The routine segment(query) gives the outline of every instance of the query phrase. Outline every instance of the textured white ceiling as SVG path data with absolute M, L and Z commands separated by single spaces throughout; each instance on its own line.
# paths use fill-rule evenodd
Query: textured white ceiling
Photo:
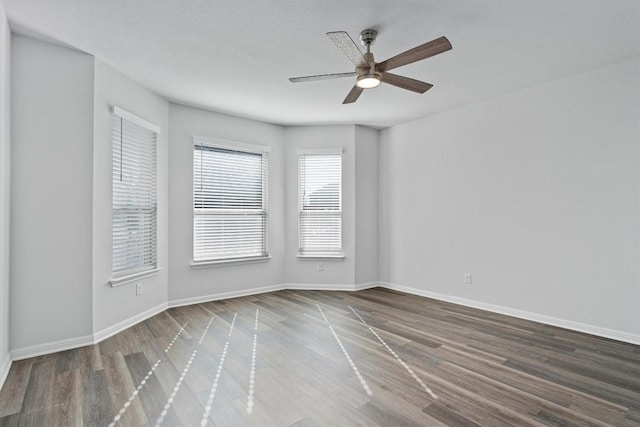
M 470 104 L 640 55 L 640 0 L 242 0 L 3 0 L 13 31 L 55 40 L 92 54 L 169 100 L 284 125 L 350 123 L 384 127 Z M 378 62 L 403 51 L 443 35 L 451 41 L 453 50 L 429 59 L 397 69 L 393 72 L 435 84 L 423 96 L 387 85 L 365 91 L 356 104 L 340 104 L 354 83 L 350 78 L 291 84 L 288 77 L 353 71 L 353 66 L 324 34 L 329 31 L 347 30 L 358 43 L 359 32 L 367 27 L 378 30 L 378 39 L 372 49 Z

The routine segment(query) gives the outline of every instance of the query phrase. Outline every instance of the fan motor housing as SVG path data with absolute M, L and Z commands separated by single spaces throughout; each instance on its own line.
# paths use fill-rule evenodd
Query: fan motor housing
M 377 36 L 377 31 L 372 29 L 364 29 L 360 34 L 360 38 L 362 45 L 367 46 L 369 46 L 373 44 Z

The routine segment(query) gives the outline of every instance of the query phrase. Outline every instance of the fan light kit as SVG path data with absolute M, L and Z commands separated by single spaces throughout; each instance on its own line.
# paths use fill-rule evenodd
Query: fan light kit
M 364 55 L 346 31 L 328 32 L 327 35 L 342 52 L 357 66 L 354 72 L 318 75 L 292 78 L 288 79 L 293 83 L 322 80 L 346 77 L 356 77 L 355 85 L 344 100 L 342 104 L 353 103 L 358 99 L 364 89 L 370 89 L 378 87 L 382 82 L 418 93 L 424 93 L 434 85 L 417 80 L 389 73 L 388 71 L 401 66 L 410 64 L 452 49 L 449 40 L 444 36 L 411 49 L 379 63 L 375 62 L 373 54 L 369 51 L 377 36 L 377 30 L 367 29 L 360 33 L 360 41 L 366 48 Z
M 361 75 L 357 76 L 356 85 L 361 88 L 368 89 L 378 87 L 381 83 L 381 78 L 380 73 L 368 73 Z

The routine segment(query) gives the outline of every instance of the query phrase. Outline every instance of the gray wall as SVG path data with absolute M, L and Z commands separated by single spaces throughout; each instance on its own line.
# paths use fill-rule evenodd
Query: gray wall
M 12 79 L 11 128 L 11 321 L 11 348 L 23 348 L 38 344 L 73 340 L 92 334 L 92 266 L 91 247 L 92 243 L 93 87 L 94 60 L 92 56 L 32 39 L 14 35 L 12 41 L 11 75 Z
M 377 204 L 377 131 L 353 126 L 329 126 L 283 127 L 179 105 L 170 104 L 169 137 L 169 201 L 170 242 L 169 267 L 169 300 L 173 305 L 203 300 L 212 297 L 231 296 L 279 287 L 285 283 L 291 285 L 352 285 L 376 280 L 377 253 L 374 245 L 362 249 L 359 277 L 356 281 L 356 204 L 361 203 L 375 212 Z M 191 269 L 193 216 L 192 201 L 192 137 L 200 136 L 270 147 L 269 206 L 269 222 L 268 227 L 270 260 L 266 262 Z M 296 258 L 297 250 L 297 151 L 302 148 L 333 148 L 344 147 L 343 170 L 343 240 L 345 259 L 340 261 L 328 260 L 300 260 Z M 377 224 L 366 233 L 361 232 L 362 245 L 371 245 L 377 240 Z M 367 186 L 356 201 L 356 173 L 361 175 L 362 184 Z M 356 169 L 357 154 L 356 142 L 363 146 L 359 159 L 360 169 Z M 377 219 L 374 213 L 365 224 L 374 224 Z M 317 261 L 325 264 L 324 271 L 317 271 Z M 365 145 L 370 149 L 365 154 Z
M 283 147 L 283 127 L 175 104 L 171 104 L 169 119 L 169 224 L 169 300 L 173 303 L 184 303 L 194 300 L 204 300 L 207 296 L 236 295 L 267 287 L 282 284 L 284 276 L 284 208 L 285 186 Z M 193 136 L 198 136 L 269 147 L 269 205 L 268 232 L 270 260 L 266 262 L 193 269 L 189 266 L 193 259 Z
M 377 164 L 378 131 L 362 127 L 350 125 L 305 126 L 285 128 L 286 198 L 286 274 L 285 281 L 288 285 L 296 287 L 315 287 L 332 284 L 335 288 L 353 289 L 353 286 L 377 281 L 377 250 L 375 244 L 377 240 Z M 345 256 L 343 260 L 315 259 L 297 259 L 298 243 L 297 158 L 299 149 L 343 148 L 342 181 L 343 227 L 343 250 Z M 318 272 L 317 263 L 323 263 L 325 268 Z M 367 218 L 360 218 L 361 213 Z
M 169 103 L 90 55 L 21 36 L 14 36 L 12 42 L 12 113 L 11 288 L 11 348 L 19 358 L 89 343 L 96 337 L 101 338 L 166 307 L 168 298 L 168 119 Z M 159 274 L 139 281 L 143 287 L 142 295 L 136 296 L 134 283 L 112 288 L 108 283 L 111 276 L 111 110 L 114 104 L 158 125 L 161 129 L 158 141 L 158 252 Z
M 297 285 L 303 284 L 322 285 L 354 285 L 355 255 L 355 151 L 354 126 L 305 126 L 286 128 L 285 132 L 286 194 L 286 272 L 285 283 Z M 297 158 L 299 149 L 321 149 L 324 148 L 343 148 L 342 174 L 343 234 L 343 250 L 345 256 L 343 260 L 306 260 L 297 258 L 298 244 Z M 316 267 L 317 262 L 324 262 L 324 271 L 318 271 Z
M 287 129 L 279 126 L 169 103 L 90 55 L 18 35 L 13 39 L 13 150 L 12 159 L 14 199 L 11 204 L 13 219 L 11 305 L 14 310 L 10 321 L 14 356 L 20 358 L 90 343 L 157 312 L 167 306 L 281 288 L 286 283 L 347 286 L 374 281 L 377 274 L 374 256 L 377 227 L 371 227 L 374 234 L 356 230 L 356 209 L 359 202 L 365 211 L 376 205 L 377 131 L 351 126 L 324 126 Z M 192 141 L 193 135 L 270 147 L 268 236 L 271 259 L 266 262 L 193 269 L 190 265 L 192 258 Z M 113 288 L 108 284 L 111 274 L 111 109 L 114 104 L 159 126 L 158 198 L 159 274 L 142 280 L 143 295 L 135 296 L 135 282 Z M 344 180 L 345 261 L 328 262 L 325 271 L 316 276 L 315 262 L 299 261 L 295 256 L 297 245 L 297 148 L 345 147 Z M 293 238 L 291 260 L 286 259 L 287 238 Z M 367 186 L 356 199 L 358 181 Z M 293 218 L 291 230 L 285 227 L 287 217 Z M 364 224 L 375 224 L 375 213 Z M 359 239 L 367 247 L 356 251 Z M 362 145 L 359 155 L 355 146 Z
M 9 326 L 9 295 L 10 273 L 10 146 L 10 50 L 11 36 L 2 2 L 0 2 L 0 387 L 8 371 L 10 361 L 9 354 L 10 345 L 9 340 L 10 331 Z
M 508 308 L 589 327 L 597 332 L 640 341 L 639 211 L 640 195 L 639 165 L 640 61 L 636 59 L 449 112 L 384 130 L 381 134 L 380 167 L 380 280 L 415 290 Z M 463 274 L 472 274 L 472 285 L 463 284 Z
M 95 59 L 93 161 L 93 320 L 94 333 L 100 333 L 121 322 L 147 312 L 161 309 L 166 306 L 168 295 L 168 128 L 169 102 L 149 91 L 101 61 Z M 158 256 L 160 274 L 113 288 L 107 283 L 111 278 L 112 254 L 111 214 L 112 210 L 112 108 L 115 105 L 160 127 L 157 144 Z M 142 283 L 142 295 L 136 296 L 135 283 Z
M 355 249 L 356 266 L 355 275 L 355 285 L 377 283 L 378 279 L 378 153 L 378 138 L 379 132 L 373 129 L 360 126 L 355 126 L 355 143 L 356 157 L 355 164 L 356 196 L 355 203 L 356 210 L 355 219 L 356 242 Z

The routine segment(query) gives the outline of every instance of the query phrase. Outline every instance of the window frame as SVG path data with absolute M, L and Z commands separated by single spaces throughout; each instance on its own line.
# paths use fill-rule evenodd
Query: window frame
M 111 185 L 111 273 L 112 277 L 108 283 L 113 287 L 155 275 L 159 273 L 158 258 L 158 141 L 160 133 L 160 127 L 136 115 L 116 106 L 112 106 L 112 122 L 111 147 L 112 151 L 111 162 L 112 166 L 111 171 L 112 176 Z M 117 205 L 114 201 L 115 192 L 113 176 L 114 172 L 114 138 L 113 121 L 116 117 L 120 119 L 122 124 L 123 120 L 139 127 L 153 134 L 152 146 L 149 148 L 153 158 L 145 160 L 150 162 L 151 173 L 149 175 L 150 180 L 149 187 L 151 192 L 150 203 L 148 209 L 152 211 L 152 216 L 153 224 L 150 228 L 151 235 L 146 238 L 153 245 L 152 252 L 152 262 L 139 265 L 124 270 L 114 271 L 114 222 Z M 122 143 L 122 129 L 121 131 L 121 145 Z
M 260 145 L 199 136 L 192 136 L 192 197 L 191 201 L 192 215 L 192 257 L 191 268 L 195 269 L 240 264 L 263 262 L 270 260 L 269 247 L 269 199 L 268 195 L 269 179 L 269 146 Z M 262 168 L 261 174 L 262 180 L 262 207 L 260 211 L 263 218 L 263 224 L 262 245 L 264 249 L 262 255 L 231 256 L 225 257 L 202 259 L 196 259 L 196 219 L 198 215 L 206 215 L 197 211 L 205 208 L 196 208 L 196 199 L 195 188 L 196 172 L 194 163 L 197 147 L 202 145 L 221 150 L 233 151 L 246 154 L 260 155 Z M 229 209 L 218 209 L 228 214 L 243 210 Z M 211 208 L 206 208 L 208 210 L 216 210 Z
M 344 253 L 344 223 L 343 200 L 343 175 L 344 153 L 343 148 L 328 148 L 324 149 L 300 149 L 297 153 L 297 218 L 298 248 L 296 258 L 304 260 L 320 260 L 324 259 L 331 260 L 343 260 L 345 256 Z M 340 168 L 339 209 L 338 211 L 340 219 L 340 246 L 334 251 L 321 251 L 305 250 L 302 246 L 302 223 L 301 218 L 304 211 L 302 202 L 303 194 L 303 187 L 302 178 L 300 175 L 300 164 L 302 156 L 313 156 L 316 155 L 336 155 L 340 156 Z M 317 213 L 321 215 L 331 211 L 318 211 Z

